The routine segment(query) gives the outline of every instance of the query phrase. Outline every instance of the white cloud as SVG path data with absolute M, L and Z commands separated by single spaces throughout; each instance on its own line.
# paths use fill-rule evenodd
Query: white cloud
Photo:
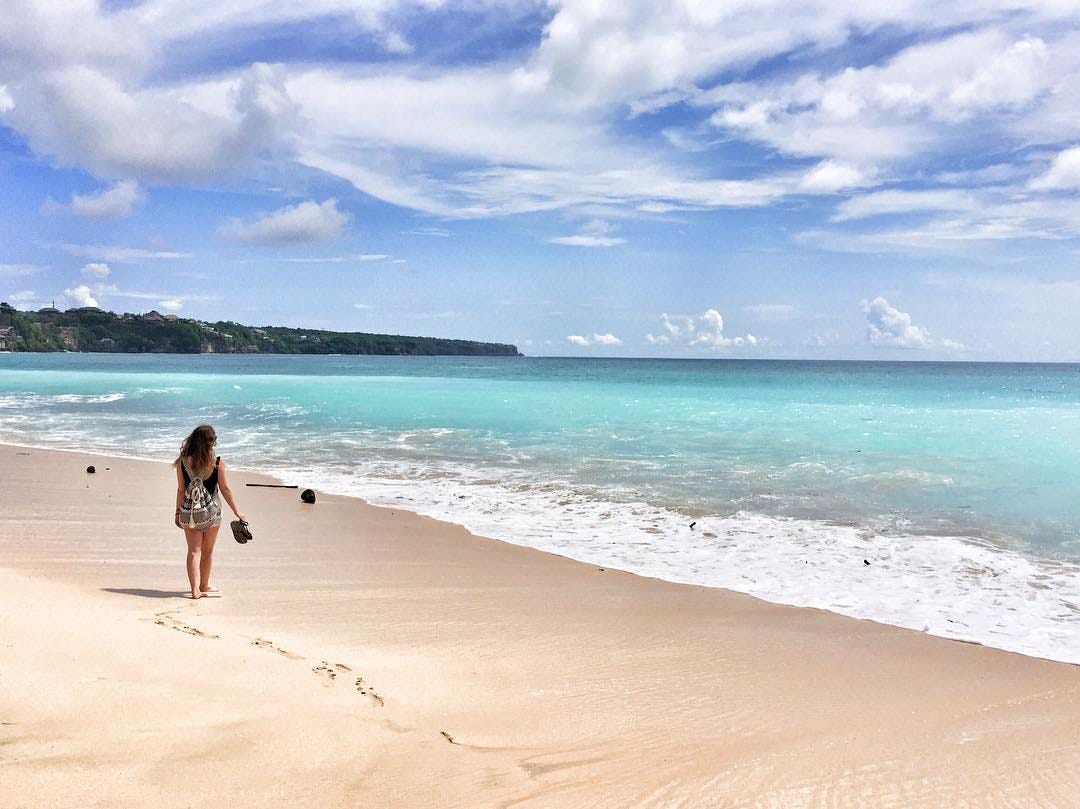
M 617 346 L 622 344 L 622 340 L 611 333 L 600 334 L 594 333 L 593 336 L 593 341 L 595 345 L 610 346 Z
M 24 264 L 0 264 L 0 278 L 20 277 L 35 274 L 45 269 L 45 267 L 40 265 Z
M 447 238 L 451 235 L 449 231 L 443 228 L 427 227 L 422 227 L 407 231 L 402 232 L 409 235 L 416 235 L 439 238 Z
M 926 0 L 900 4 L 846 4 L 828 0 L 815 0 L 795 5 L 775 0 L 745 5 L 685 0 L 658 3 L 645 0 L 599 3 L 592 0 L 562 0 L 529 67 L 523 72 L 522 81 L 541 84 L 584 105 L 623 100 L 627 102 L 644 99 L 678 100 L 679 94 L 664 94 L 681 88 L 691 95 L 697 83 L 726 70 L 745 68 L 766 57 L 790 53 L 804 45 L 823 50 L 843 45 L 850 37 L 886 28 L 917 31 L 926 36 L 958 26 L 975 27 L 1006 16 L 998 5 L 961 0 L 946 7 Z M 1018 26 L 1033 25 L 1041 19 L 1068 19 L 1072 8 L 1067 4 L 1029 3 L 1025 10 L 1017 9 Z M 1006 82 L 1013 81 L 1016 70 L 1003 67 L 991 77 Z M 978 84 L 965 92 L 976 97 L 984 89 Z M 660 106 L 654 101 L 647 108 Z
M 809 170 L 803 177 L 799 185 L 800 190 L 810 193 L 829 193 L 859 187 L 868 183 L 868 178 L 865 172 L 853 166 L 834 160 L 824 160 Z
M 40 243 L 44 247 L 57 248 L 76 257 L 116 262 L 130 262 L 146 260 L 173 259 L 186 259 L 192 257 L 190 253 L 165 250 L 156 250 L 118 246 L 63 243 Z
M 275 259 L 278 261 L 293 263 L 366 263 L 392 260 L 392 256 L 388 254 L 369 254 L 361 253 L 359 254 L 350 254 L 337 256 L 319 257 L 282 257 Z
M 789 304 L 757 304 L 743 307 L 744 312 L 755 321 L 773 323 L 790 321 L 799 317 L 799 312 L 796 306 Z
M 1060 152 L 1054 159 L 1050 166 L 1044 174 L 1034 179 L 1030 184 L 1031 188 L 1037 190 L 1073 190 L 1080 189 L 1080 146 L 1074 146 Z
M 724 321 L 719 311 L 715 309 L 707 309 L 698 322 L 698 332 L 690 341 L 690 345 L 703 345 L 715 347 L 730 344 L 730 339 L 723 336 Z
M 134 86 L 142 71 L 136 66 L 128 72 L 102 70 L 99 66 L 62 58 L 60 62 L 26 74 L 10 88 L 14 106 L 2 114 L 4 122 L 26 136 L 32 149 L 38 154 L 83 167 L 100 176 L 120 176 L 160 182 L 187 182 L 228 176 L 253 165 L 259 155 L 287 153 L 294 132 L 301 126 L 298 110 L 284 90 L 282 69 L 260 63 L 227 78 L 172 86 L 153 83 Z
M 287 173 L 299 165 L 334 174 L 366 193 L 394 204 L 443 216 L 480 217 L 603 205 L 659 214 L 681 209 L 764 206 L 793 194 L 833 194 L 891 179 L 922 179 L 920 157 L 950 150 L 967 153 L 973 135 L 1009 148 L 1056 148 L 1073 138 L 1080 97 L 1074 78 L 1080 70 L 1075 3 L 1038 0 L 1010 6 L 978 0 L 861 4 L 822 0 L 748 3 L 563 0 L 472 0 L 460 5 L 437 0 L 318 0 L 291 4 L 265 0 L 146 0 L 134 4 L 24 0 L 0 18 L 0 122 L 23 135 L 35 153 L 119 183 L 101 194 L 74 198 L 64 207 L 97 219 L 131 212 L 123 197 L 143 184 L 217 181 L 257 174 L 264 160 Z M 399 57 L 413 49 L 399 23 L 460 8 L 500 23 L 516 14 L 547 20 L 534 45 L 478 65 L 435 67 L 427 57 L 352 64 L 304 53 L 291 63 L 204 67 L 241 62 L 252 32 L 328 22 Z M 646 118 L 672 104 L 682 104 L 725 132 L 698 125 L 691 152 L 645 142 L 620 124 L 628 117 Z M 712 148 L 732 135 L 765 145 L 772 152 L 817 161 L 810 169 L 793 169 L 782 158 L 747 171 Z M 871 40 L 883 31 L 888 42 L 915 42 L 868 65 L 836 61 L 851 40 Z M 613 246 L 617 235 L 580 233 L 555 238 L 556 243 L 592 247 Z M 1034 181 L 1032 191 L 1070 187 L 1050 177 Z M 751 71 L 762 60 L 781 59 L 783 70 Z M 717 84 L 717 75 L 766 78 Z
M 611 247 L 626 243 L 625 239 L 611 235 L 616 228 L 608 222 L 597 219 L 589 222 L 582 226 L 577 234 L 571 236 L 555 237 L 547 240 L 551 243 L 569 246 L 594 247 Z
M 945 291 L 947 295 L 960 296 L 967 299 L 973 296 L 991 296 L 1009 308 L 1017 311 L 1021 316 L 1020 322 L 1028 324 L 1057 320 L 1073 323 L 1076 312 L 1080 310 L 1080 279 L 1066 277 L 1042 278 L 1009 275 L 998 273 L 980 273 L 972 275 L 953 275 L 938 273 L 928 273 L 923 279 L 926 284 Z
M 450 193 L 477 201 L 463 207 L 446 206 L 432 211 L 460 217 L 480 217 L 599 205 L 619 206 L 626 204 L 637 206 L 671 205 L 670 210 L 689 207 L 754 207 L 766 205 L 798 190 L 798 175 L 787 174 L 748 180 L 710 179 L 675 171 L 646 158 L 637 158 L 631 166 L 596 169 L 589 167 L 567 170 L 557 168 L 529 169 L 502 166 L 471 172 L 445 187 Z
M 1016 165 L 1008 163 L 996 163 L 976 169 L 941 172 L 934 175 L 932 179 L 936 182 L 945 184 L 968 185 L 977 186 L 1006 183 L 1017 179 L 1025 175 L 1029 171 L 1023 163 Z
M 846 221 L 887 214 L 926 213 L 921 222 L 899 226 L 892 222 L 878 230 L 848 231 L 816 229 L 797 234 L 797 240 L 828 249 L 857 252 L 888 252 L 915 253 L 929 251 L 964 253 L 977 243 L 990 244 L 1019 239 L 1065 239 L 1080 236 L 1080 198 L 1025 194 L 1014 189 L 966 191 L 953 190 L 906 192 L 893 191 L 876 193 L 853 199 L 839 206 L 835 219 Z
M 127 290 L 119 288 L 113 284 L 99 283 L 88 289 L 91 293 L 103 300 L 113 298 L 131 299 L 145 301 L 154 301 L 157 308 L 167 311 L 177 311 L 190 301 L 216 301 L 221 300 L 221 295 L 213 293 L 180 293 L 153 291 Z
M 819 348 L 834 345 L 840 341 L 840 335 L 835 332 L 828 332 L 824 333 L 817 333 L 806 337 L 803 341 L 804 347 Z
M 646 334 L 645 339 L 648 344 L 659 346 L 679 346 L 691 348 L 713 348 L 755 346 L 761 342 L 761 338 L 749 333 L 744 336 L 727 337 L 724 333 L 724 320 L 720 312 L 714 308 L 710 308 L 698 316 L 688 316 L 684 315 L 672 316 L 665 313 L 661 313 L 661 321 L 664 331 L 658 334 Z
M 222 3 L 211 0 L 149 0 L 130 9 L 127 15 L 141 27 L 155 31 L 159 37 L 186 38 L 216 36 L 247 29 L 257 23 L 263 25 L 289 25 L 315 19 L 333 18 L 343 27 L 352 31 L 371 34 L 390 52 L 395 53 L 412 48 L 401 33 L 393 27 L 393 13 L 409 5 L 398 0 L 309 0 L 304 3 L 282 3 L 275 0 L 239 0 L 229 3 Z M 420 7 L 438 8 L 443 3 L 421 0 Z
M 37 307 L 36 305 L 40 299 L 34 291 L 30 290 L 21 290 L 10 293 L 6 296 L 0 296 L 0 298 L 5 298 L 12 306 L 23 311 L 31 311 Z
M 883 64 L 858 68 L 846 67 L 826 77 L 811 72 L 781 84 L 750 83 L 723 87 L 711 95 L 723 105 L 713 116 L 714 125 L 799 156 L 822 156 L 866 166 L 896 160 L 944 147 L 965 124 L 978 119 L 989 121 L 992 128 L 1008 127 L 1014 115 L 1036 104 L 1080 64 L 1072 38 L 1059 35 L 1046 39 L 1010 33 L 1000 28 L 985 28 L 909 46 Z
M 623 344 L 623 341 L 612 333 L 594 333 L 590 336 L 576 335 L 570 335 L 565 339 L 571 344 L 582 347 L 595 346 L 618 346 Z
M 49 198 L 42 207 L 42 212 L 48 214 L 69 212 L 79 217 L 94 220 L 107 220 L 130 216 L 136 206 L 143 200 L 144 196 L 137 183 L 130 181 L 120 181 L 111 187 L 94 194 L 81 195 L 73 193 L 69 203 L 65 204 L 57 203 Z
M 625 243 L 625 239 L 614 237 L 594 236 L 582 234 L 552 238 L 548 241 L 555 244 L 567 246 L 592 247 L 612 247 Z
M 390 51 L 400 53 L 411 47 L 392 23 L 402 11 L 421 14 L 442 4 L 388 0 L 324 0 L 292 5 L 253 0 L 229 4 L 154 0 L 111 14 L 88 2 L 60 14 L 40 0 L 25 13 L 12 13 L 0 36 L 0 53 L 9 48 L 19 66 L 5 118 L 29 139 L 35 150 L 106 175 L 177 182 L 229 175 L 265 156 L 287 157 L 345 178 L 361 190 L 394 203 L 436 213 L 478 216 L 565 207 L 582 202 L 576 179 L 586 177 L 589 197 L 650 205 L 761 205 L 798 187 L 706 176 L 676 168 L 612 133 L 611 110 L 623 105 L 638 115 L 699 94 L 695 83 L 805 44 L 835 47 L 854 31 L 906 20 L 962 19 L 973 24 L 987 13 L 971 7 L 952 16 L 936 11 L 851 11 L 826 1 L 785 13 L 785 26 L 777 26 L 774 8 L 708 6 L 693 0 L 657 4 L 635 1 L 609 5 L 566 0 L 555 5 L 538 47 L 515 61 L 433 72 L 410 65 L 363 69 L 303 62 L 162 81 L 161 61 L 177 43 L 224 42 L 238 29 L 335 18 L 370 34 Z M 826 164 L 805 177 L 805 191 L 850 187 L 858 171 Z M 475 166 L 433 182 L 433 161 L 440 157 Z M 529 184 L 516 194 L 498 181 L 506 171 L 511 182 L 532 171 Z M 468 7 L 506 15 L 507 3 L 474 2 Z M 535 14 L 535 2 L 511 3 Z
M 63 294 L 73 302 L 75 307 L 98 307 L 98 301 L 94 298 L 90 287 L 84 285 L 80 285 L 73 288 L 65 289 Z
M 902 312 L 890 305 L 884 297 L 879 296 L 871 301 L 863 301 L 862 306 L 868 322 L 867 339 L 874 346 L 914 349 L 925 349 L 931 347 L 932 342 L 926 329 L 913 324 L 910 314 Z
M 966 191 L 948 189 L 946 190 L 924 190 L 918 191 L 888 190 L 869 193 L 847 199 L 840 203 L 832 217 L 833 221 L 846 221 L 876 216 L 931 211 L 969 211 L 979 207 L 979 202 L 973 194 Z
M 82 275 L 87 278 L 102 279 L 107 278 L 110 274 L 110 269 L 107 263 L 94 262 L 85 264 L 80 271 Z
M 261 245 L 292 245 L 328 242 L 338 238 L 349 219 L 348 215 L 338 210 L 336 200 L 331 198 L 321 203 L 307 201 L 280 209 L 247 223 L 235 219 L 219 227 L 217 234 L 220 238 L 230 241 Z
M 354 303 L 353 308 L 360 310 L 369 310 L 374 308 L 371 304 L 358 303 Z

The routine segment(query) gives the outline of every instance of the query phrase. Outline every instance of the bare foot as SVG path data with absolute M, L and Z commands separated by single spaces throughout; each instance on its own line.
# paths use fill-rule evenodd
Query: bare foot
M 198 599 L 202 597 L 203 597 L 203 593 L 193 591 L 190 597 L 193 599 Z
M 200 591 L 204 594 L 213 593 L 218 593 L 221 591 L 217 588 L 215 588 L 208 586 L 204 587 L 200 587 Z

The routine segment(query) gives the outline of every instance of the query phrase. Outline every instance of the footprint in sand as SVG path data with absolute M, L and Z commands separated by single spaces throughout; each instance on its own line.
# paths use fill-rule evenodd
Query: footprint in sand
M 199 637 L 210 639 L 219 639 L 218 635 L 206 632 L 186 624 L 177 618 L 170 611 L 155 613 L 155 625 L 164 626 L 181 632 Z
M 300 655 L 296 654 L 278 647 L 270 640 L 262 638 L 256 638 L 251 645 L 276 652 L 287 658 L 297 660 L 304 658 Z
M 358 693 L 369 698 L 375 704 L 380 707 L 384 706 L 384 699 L 365 682 L 363 677 L 357 677 L 355 681 L 355 686 Z
M 319 678 L 324 687 L 330 687 L 334 685 L 334 681 L 336 677 L 336 671 L 324 660 L 321 664 L 312 669 L 312 670 Z

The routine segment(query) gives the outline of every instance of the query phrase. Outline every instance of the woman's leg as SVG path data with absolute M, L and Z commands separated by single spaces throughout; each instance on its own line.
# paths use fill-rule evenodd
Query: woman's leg
M 185 528 L 184 530 L 187 547 L 186 566 L 192 597 L 199 598 L 202 594 L 198 586 L 198 580 L 200 565 L 200 555 L 204 532 Z
M 220 524 L 207 529 L 202 533 L 201 548 L 201 559 L 199 567 L 200 575 L 199 579 L 200 583 L 199 589 L 202 594 L 210 591 L 210 577 L 213 558 L 213 552 L 220 526 Z

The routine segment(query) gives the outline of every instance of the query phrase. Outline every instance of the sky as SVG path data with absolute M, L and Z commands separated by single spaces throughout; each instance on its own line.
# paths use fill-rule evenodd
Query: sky
M 159 310 L 199 319 L 513 342 L 528 355 L 1080 361 L 1080 2 L 1041 0 L 882 3 L 688 0 L 227 0 L 9 0 L 0 21 L 0 299 L 24 309 L 94 305 L 117 312 Z

